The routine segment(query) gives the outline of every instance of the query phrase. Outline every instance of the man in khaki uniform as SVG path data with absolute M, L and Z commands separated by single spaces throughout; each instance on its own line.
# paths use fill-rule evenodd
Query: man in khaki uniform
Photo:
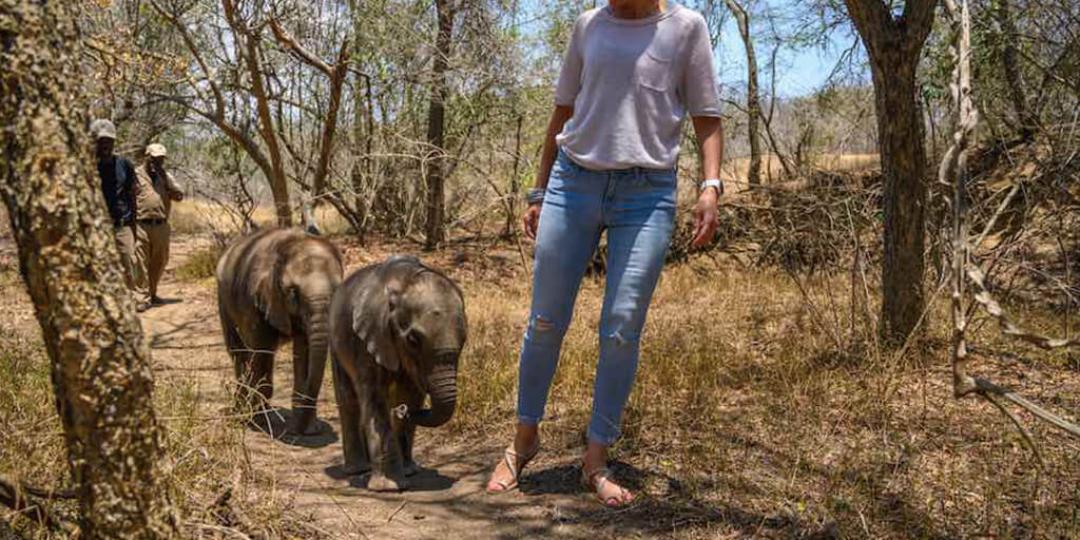
M 115 141 L 117 134 L 115 125 L 107 119 L 96 119 L 90 125 L 90 131 L 95 143 L 95 154 L 101 189 L 111 221 L 126 285 L 134 291 L 140 273 L 134 260 L 136 205 L 138 187 L 135 168 L 130 161 L 114 153 Z
M 170 231 L 168 220 L 170 214 L 172 201 L 180 201 L 184 197 L 181 188 L 164 169 L 166 150 L 163 145 L 154 143 L 146 147 L 146 162 L 137 169 L 138 184 L 137 197 L 137 215 L 136 224 L 137 256 L 144 270 L 141 274 L 146 277 L 139 285 L 145 295 L 145 301 L 151 305 L 160 305 L 164 301 L 157 295 L 158 287 L 169 257 Z

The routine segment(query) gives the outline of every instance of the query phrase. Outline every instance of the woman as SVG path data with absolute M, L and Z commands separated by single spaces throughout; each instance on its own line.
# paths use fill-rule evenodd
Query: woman
M 634 380 L 639 354 L 639 338 L 673 231 L 676 206 L 676 162 L 684 116 L 691 115 L 701 153 L 704 175 L 695 211 L 694 247 L 711 242 L 716 230 L 717 201 L 723 189 L 718 177 L 722 151 L 719 98 L 708 31 L 702 15 L 684 7 L 668 6 L 657 0 L 610 0 L 607 7 L 588 11 L 577 19 L 556 88 L 554 110 L 549 125 L 537 181 L 523 219 L 525 235 L 536 242 L 532 307 L 520 358 L 517 433 L 486 487 L 492 494 L 515 489 L 522 469 L 539 452 L 539 425 L 580 282 L 604 229 L 608 235 L 607 276 L 600 328 L 600 349 L 587 447 L 582 464 L 582 481 L 607 507 L 630 504 L 634 496 L 613 479 L 607 467 L 607 448 L 618 438 L 621 415 Z

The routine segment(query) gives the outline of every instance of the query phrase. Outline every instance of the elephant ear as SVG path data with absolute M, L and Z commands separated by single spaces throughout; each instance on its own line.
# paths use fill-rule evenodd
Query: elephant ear
M 388 280 L 376 278 L 365 293 L 363 298 L 353 312 L 353 329 L 367 350 L 379 365 L 392 372 L 399 372 L 401 362 L 397 344 L 397 327 L 394 321 L 394 313 L 399 303 L 404 284 L 398 279 L 392 278 Z
M 267 264 L 258 265 L 259 269 L 253 272 L 249 294 L 254 300 L 257 308 L 265 317 L 271 326 L 283 334 L 292 335 L 290 317 L 284 291 L 281 286 L 280 279 L 283 264 L 280 258 L 275 256 L 273 260 L 259 261 Z

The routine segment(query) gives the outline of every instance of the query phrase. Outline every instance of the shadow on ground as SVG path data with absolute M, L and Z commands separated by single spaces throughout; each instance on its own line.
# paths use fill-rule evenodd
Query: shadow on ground
M 271 438 L 288 445 L 306 448 L 322 448 L 338 442 L 338 435 L 331 425 L 323 419 L 316 419 L 309 433 L 301 435 L 289 432 L 287 428 L 293 414 L 291 409 L 277 407 L 273 407 L 265 411 L 255 414 L 249 423 L 251 429 L 267 435 Z

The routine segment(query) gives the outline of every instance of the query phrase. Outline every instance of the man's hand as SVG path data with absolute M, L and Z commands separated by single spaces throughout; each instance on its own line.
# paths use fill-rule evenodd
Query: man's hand
M 528 206 L 523 217 L 523 232 L 528 239 L 535 241 L 539 222 L 542 203 L 535 203 Z
M 701 194 L 698 201 L 693 210 L 694 220 L 694 236 L 691 244 L 691 248 L 700 248 L 712 242 L 718 227 L 718 191 L 714 188 L 707 188 Z

